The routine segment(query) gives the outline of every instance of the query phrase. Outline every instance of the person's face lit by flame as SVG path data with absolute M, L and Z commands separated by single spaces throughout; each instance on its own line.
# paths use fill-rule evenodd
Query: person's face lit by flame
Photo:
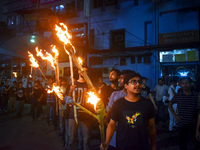
M 118 77 L 117 72 L 113 70 L 113 71 L 110 72 L 109 76 L 109 80 L 110 82 L 114 82 L 118 81 Z

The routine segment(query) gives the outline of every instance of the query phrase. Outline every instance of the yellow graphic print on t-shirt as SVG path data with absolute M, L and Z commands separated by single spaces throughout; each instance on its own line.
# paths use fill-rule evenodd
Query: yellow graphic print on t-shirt
M 131 119 L 129 116 L 126 116 L 127 121 L 128 119 L 128 124 L 134 124 L 137 120 L 137 116 L 142 115 L 140 113 L 136 112 L 132 117 Z

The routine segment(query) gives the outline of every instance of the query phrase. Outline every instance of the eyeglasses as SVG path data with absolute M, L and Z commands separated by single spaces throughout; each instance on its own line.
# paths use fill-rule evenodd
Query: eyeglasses
M 130 83 L 133 85 L 136 85 L 138 83 L 139 84 L 143 84 L 143 81 L 141 80 L 132 80 L 127 83 Z

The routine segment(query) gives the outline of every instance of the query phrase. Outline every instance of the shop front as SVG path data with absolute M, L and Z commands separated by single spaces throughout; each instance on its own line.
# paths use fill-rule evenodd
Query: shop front
M 192 80 L 195 83 L 200 76 L 199 74 L 200 70 L 199 55 L 199 49 L 195 48 L 189 48 L 187 49 L 177 49 L 170 51 L 161 51 L 159 52 L 161 75 L 165 81 L 165 84 L 170 85 L 170 81 L 172 78 L 177 80 L 181 77 L 185 76 L 189 76 Z

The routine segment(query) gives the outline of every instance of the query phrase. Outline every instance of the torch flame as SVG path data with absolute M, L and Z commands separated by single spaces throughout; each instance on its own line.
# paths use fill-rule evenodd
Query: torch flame
M 28 54 L 30 55 L 28 55 L 30 58 L 30 62 L 31 62 L 30 66 L 38 68 L 39 66 L 39 65 L 37 61 L 34 57 L 33 54 L 31 54 L 28 50 Z
M 60 40 L 61 41 L 65 44 L 70 44 L 72 47 L 74 52 L 73 53 L 77 52 L 76 51 L 75 48 L 70 41 L 71 38 L 72 40 L 72 38 L 71 34 L 70 34 L 68 29 L 66 25 L 64 23 L 60 23 L 60 26 L 56 25 L 55 31 L 56 29 L 57 33 L 56 34 Z M 66 50 L 66 51 L 68 54 L 70 53 Z
M 73 38 L 72 37 L 68 30 L 67 26 L 63 23 L 60 23 L 60 27 L 56 25 L 55 31 L 56 29 L 57 33 L 56 35 L 58 36 L 60 40 L 66 44 L 71 43 L 69 39 Z
M 90 92 L 92 91 L 86 93 L 90 96 L 89 97 L 87 103 L 90 103 L 94 105 L 94 109 L 96 110 L 96 106 L 100 99 L 100 98 L 97 97 L 94 93 L 95 92 Z
M 58 85 L 57 87 L 54 83 L 53 86 L 52 90 L 48 89 L 47 92 L 49 94 L 53 92 L 55 92 L 55 93 L 58 97 L 59 99 L 63 100 L 64 99 L 63 94 L 63 92 Z
M 32 78 L 32 75 L 29 75 L 30 78 Z
M 52 52 L 55 53 L 55 58 L 57 58 L 59 54 L 58 50 L 57 50 L 55 45 L 53 45 L 52 48 Z
M 84 64 L 83 63 L 83 60 L 79 57 L 78 58 L 80 65 Z
M 14 77 L 17 78 L 17 72 L 13 72 Z
M 51 65 L 55 70 L 55 64 L 56 60 L 50 53 L 46 52 L 46 56 L 45 57 L 41 49 L 39 50 L 37 46 L 35 49 L 37 54 L 36 55 L 40 57 L 44 60 L 48 60 L 51 64 Z M 55 54 L 55 57 L 59 56 L 58 55 L 58 50 L 54 47 L 56 46 L 53 46 L 52 50 Z

